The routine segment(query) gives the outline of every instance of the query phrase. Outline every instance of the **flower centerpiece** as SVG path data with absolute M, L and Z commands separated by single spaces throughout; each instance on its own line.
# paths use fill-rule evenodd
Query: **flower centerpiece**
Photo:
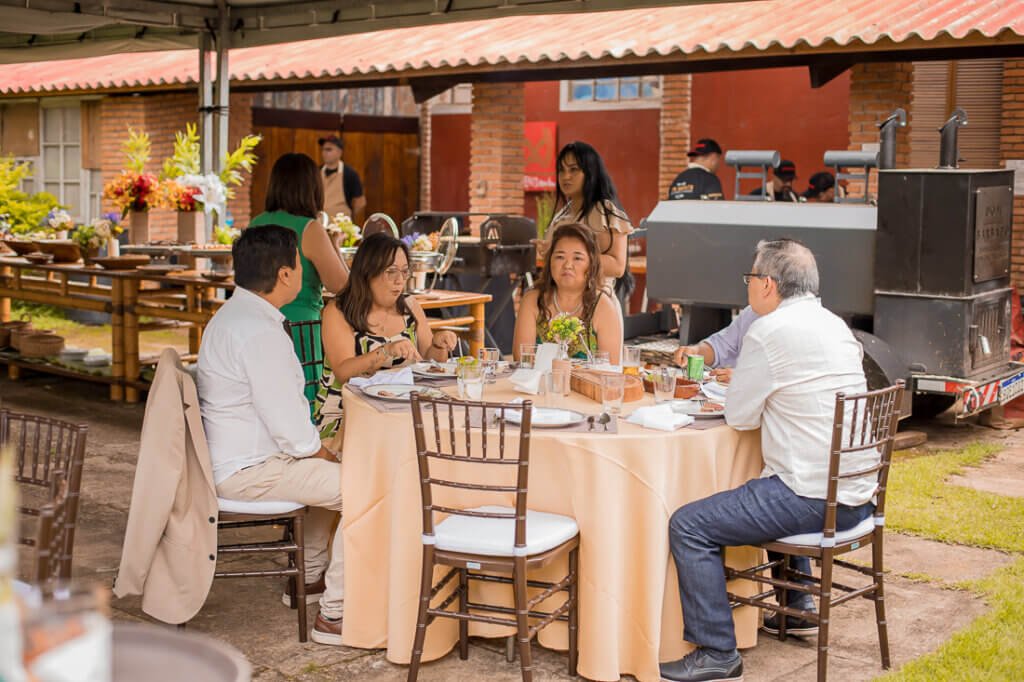
M 338 246 L 344 248 L 353 247 L 357 245 L 362 238 L 362 234 L 360 229 L 347 214 L 338 212 L 334 217 L 328 227 L 328 234 L 335 233 L 339 235 Z
M 588 345 L 584 340 L 585 328 L 581 320 L 576 316 L 566 313 L 561 313 L 553 318 L 549 323 L 545 337 L 546 341 L 558 343 L 559 347 L 558 359 L 569 359 L 570 344 L 575 349 L 576 345 L 581 345 L 583 349 L 587 349 Z
M 242 172 L 251 172 L 257 158 L 253 151 L 263 138 L 259 135 L 246 135 L 235 150 L 224 156 L 221 173 L 201 173 L 200 154 L 200 138 L 195 123 L 187 123 L 185 132 L 176 132 L 173 155 L 164 162 L 161 177 L 164 181 L 165 204 L 178 212 L 178 241 L 185 243 L 191 242 L 202 243 L 205 235 L 204 214 L 214 213 L 222 220 L 227 214 L 227 201 L 234 197 L 234 187 L 240 186 L 244 179 Z
M 221 245 L 231 246 L 237 240 L 241 234 L 241 230 L 228 226 L 218 226 L 213 229 L 213 236 L 214 242 Z
M 75 224 L 69 213 L 65 209 L 54 208 L 46 215 L 45 224 L 49 227 L 54 238 L 63 240 L 68 238 L 68 234 L 70 230 L 74 229 Z
M 402 240 L 409 248 L 413 252 L 436 252 L 439 241 L 439 235 L 437 232 L 429 234 L 423 234 L 415 232 L 402 238 Z
M 411 251 L 410 268 L 413 272 L 414 284 L 414 291 L 420 292 L 426 289 L 426 277 L 429 272 L 435 271 L 440 261 L 440 256 L 437 251 L 439 242 L 439 233 L 422 234 L 415 232 L 401 239 Z
M 149 239 L 148 211 L 159 202 L 159 182 L 156 176 L 145 171 L 145 166 L 150 157 L 151 143 L 148 134 L 138 132 L 129 127 L 129 137 L 122 147 L 127 163 L 127 168 L 104 186 L 104 198 L 112 202 L 121 212 L 121 219 L 130 215 L 130 234 L 132 243 L 146 243 Z
M 108 246 L 108 255 L 113 255 L 111 245 L 116 243 L 116 237 L 124 231 L 119 222 L 119 215 L 115 212 L 109 212 L 98 218 L 92 220 L 89 225 L 79 225 L 70 236 L 85 254 L 94 254 L 104 247 Z

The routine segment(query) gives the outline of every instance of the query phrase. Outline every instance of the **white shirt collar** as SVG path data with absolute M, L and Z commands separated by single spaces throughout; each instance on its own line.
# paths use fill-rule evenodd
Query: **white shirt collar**
M 711 169 L 699 163 L 693 162 L 688 162 L 688 168 L 700 168 L 708 172 L 713 174 Z
M 801 302 L 804 302 L 810 300 L 821 300 L 813 294 L 807 293 L 784 299 L 779 303 L 778 308 L 784 307 Z
M 266 316 L 276 323 L 280 323 L 284 321 L 285 317 L 283 313 L 265 299 L 257 294 L 241 287 L 236 286 L 233 297 L 240 297 L 239 302 Z

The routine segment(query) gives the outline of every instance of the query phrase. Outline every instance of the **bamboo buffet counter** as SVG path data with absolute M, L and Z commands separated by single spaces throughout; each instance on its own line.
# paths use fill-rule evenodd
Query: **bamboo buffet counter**
M 139 350 L 140 333 L 151 329 L 164 328 L 170 323 L 189 328 L 189 354 L 195 356 L 198 352 L 203 330 L 223 301 L 217 291 L 234 289 L 234 280 L 214 281 L 195 271 L 160 273 L 135 270 L 111 271 L 90 265 L 76 264 L 34 265 L 20 257 L 0 257 L 0 321 L 10 321 L 12 300 L 104 313 L 111 315 L 111 362 L 110 376 L 81 373 L 51 363 L 22 361 L 12 357 L 0 357 L 0 363 L 7 363 L 9 376 L 16 380 L 23 368 L 109 384 L 111 401 L 138 402 L 141 390 L 148 389 L 148 383 L 142 379 L 142 361 Z M 487 294 L 438 290 L 414 296 L 425 310 L 469 307 L 469 314 L 463 317 L 430 320 L 431 327 L 459 328 L 474 355 L 484 346 L 485 306 L 492 298 Z

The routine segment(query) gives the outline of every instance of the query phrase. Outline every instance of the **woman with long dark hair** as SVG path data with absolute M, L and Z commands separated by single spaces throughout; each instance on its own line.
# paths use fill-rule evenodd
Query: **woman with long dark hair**
M 352 377 L 370 375 L 377 371 L 424 359 L 444 361 L 458 341 L 451 331 L 432 332 L 419 302 L 403 293 L 410 275 L 409 249 L 402 241 L 387 233 L 376 233 L 366 238 L 356 252 L 347 284 L 332 304 L 324 309 L 322 332 L 325 354 L 324 369 L 314 408 L 314 418 L 323 439 L 334 439 L 328 447 L 341 445 L 339 437 L 342 413 L 341 396 L 342 387 Z
M 623 339 L 623 321 L 617 305 L 603 288 L 600 278 L 600 256 L 593 230 L 584 224 L 566 223 L 554 229 L 545 258 L 543 270 L 534 287 L 523 296 L 516 321 L 514 355 L 518 361 L 521 345 L 545 341 L 551 320 L 562 314 L 578 317 L 584 325 L 583 337 L 570 344 L 569 352 L 575 358 L 585 358 L 594 351 L 607 351 L 612 364 L 619 364 Z
M 287 320 L 291 322 L 319 320 L 324 305 L 322 291 L 325 286 L 330 293 L 338 293 L 346 283 L 348 276 L 338 252 L 333 246 L 323 226 L 317 219 L 323 200 L 323 189 L 318 168 L 310 157 L 297 153 L 286 153 L 277 160 L 272 169 L 265 202 L 265 211 L 251 220 L 249 228 L 264 225 L 280 225 L 296 233 L 299 245 L 299 255 L 302 265 L 302 287 L 296 299 L 281 309 Z M 313 400 L 316 390 L 312 387 L 306 387 L 307 399 Z M 301 358 L 301 340 L 297 334 L 293 340 Z M 320 358 L 323 354 L 317 338 L 317 347 L 311 350 Z M 320 378 L 307 375 L 307 381 Z M 315 371 L 307 367 L 307 374 Z
M 574 141 L 564 146 L 559 152 L 556 163 L 558 178 L 555 205 L 560 207 L 553 217 L 548 230 L 549 234 L 562 223 L 579 223 L 585 225 L 594 233 L 599 253 L 599 268 L 602 285 L 609 294 L 613 294 L 615 280 L 626 275 L 628 267 L 627 239 L 634 228 L 625 212 L 619 204 L 614 184 L 598 152 L 589 143 Z M 550 242 L 538 242 L 538 252 L 543 259 Z

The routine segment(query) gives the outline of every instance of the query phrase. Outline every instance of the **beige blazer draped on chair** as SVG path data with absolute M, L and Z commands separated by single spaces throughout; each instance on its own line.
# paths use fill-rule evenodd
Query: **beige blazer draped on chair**
M 143 611 L 161 621 L 175 624 L 188 621 L 200 610 L 210 590 L 216 565 L 218 508 L 209 453 L 202 425 L 198 395 L 194 380 L 183 368 L 177 353 L 171 348 L 162 353 L 148 397 L 121 561 L 113 592 L 118 597 L 141 593 Z

